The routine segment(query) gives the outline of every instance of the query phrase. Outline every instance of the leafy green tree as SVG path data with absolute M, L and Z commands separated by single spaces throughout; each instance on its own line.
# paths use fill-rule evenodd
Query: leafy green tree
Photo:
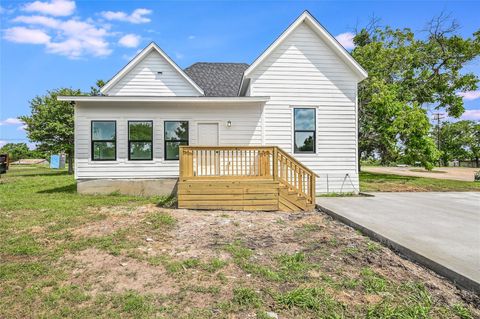
M 31 115 L 18 117 L 26 124 L 27 137 L 32 141 L 41 143 L 43 149 L 55 152 L 65 152 L 68 157 L 68 161 L 69 165 L 68 169 L 70 174 L 73 173 L 74 132 L 74 107 L 69 101 L 58 101 L 56 96 L 67 96 L 82 95 L 81 91 L 66 88 L 49 91 L 43 96 L 37 96 L 30 101 Z
M 30 158 L 31 151 L 29 149 L 26 143 L 8 143 L 6 144 L 0 148 L 0 154 L 5 154 L 5 153 L 9 155 L 9 160 L 12 161 L 16 161 L 20 159 L 29 158 Z
M 471 154 L 472 158 L 476 161 L 476 168 L 480 167 L 480 122 L 476 122 L 478 123 L 472 123 L 472 129 L 470 137 L 468 144 Z
M 409 29 L 393 29 L 389 27 L 377 27 L 375 22 L 357 32 L 354 40 L 356 47 L 352 52 L 353 57 L 369 72 L 369 77 L 360 84 L 358 94 L 359 116 L 359 147 L 360 157 L 365 158 L 379 155 L 383 164 L 403 160 L 409 162 L 420 161 L 427 168 L 432 167 L 439 155 L 428 132 L 430 127 L 427 114 L 423 109 L 427 104 L 438 110 L 445 110 L 450 116 L 459 117 L 464 111 L 463 99 L 457 93 L 476 89 L 479 81 L 478 77 L 471 73 L 461 73 L 463 66 L 480 55 L 480 30 L 474 33 L 472 38 L 463 38 L 457 35 L 458 25 L 443 14 L 429 22 L 427 26 L 425 39 L 416 38 L 414 32 Z
M 455 159 L 459 160 L 468 161 L 475 160 L 477 167 L 479 166 L 480 154 L 480 123 L 476 123 L 473 121 L 465 121 L 451 122 L 445 122 L 440 127 L 440 136 L 439 134 L 440 141 L 441 159 L 443 164 L 446 165 L 451 161 Z M 433 134 L 437 138 L 436 127 Z
M 91 86 L 90 91 L 90 95 L 93 96 L 97 96 L 101 95 L 100 89 L 105 85 L 105 82 L 102 80 L 97 80 L 95 86 Z

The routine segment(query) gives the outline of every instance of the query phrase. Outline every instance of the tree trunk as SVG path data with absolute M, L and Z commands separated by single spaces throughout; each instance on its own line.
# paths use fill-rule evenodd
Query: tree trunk
M 69 150 L 68 153 L 68 174 L 70 174 L 70 175 L 74 173 L 73 164 L 73 150 Z

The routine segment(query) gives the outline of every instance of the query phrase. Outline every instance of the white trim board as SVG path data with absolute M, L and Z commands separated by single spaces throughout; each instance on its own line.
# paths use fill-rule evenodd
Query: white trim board
M 123 68 L 111 79 L 101 88 L 100 92 L 103 94 L 108 94 L 109 90 L 119 81 L 131 70 L 151 52 L 155 50 L 157 52 L 188 82 L 194 89 L 198 91 L 200 95 L 204 96 L 204 91 L 173 61 L 156 43 L 152 42 L 138 54 Z
M 192 97 L 170 97 L 148 96 L 57 96 L 58 101 L 87 102 L 160 102 L 177 102 L 200 103 L 250 103 L 254 102 L 263 103 L 268 101 L 270 97 L 262 96 L 222 97 L 208 97 L 204 96 Z

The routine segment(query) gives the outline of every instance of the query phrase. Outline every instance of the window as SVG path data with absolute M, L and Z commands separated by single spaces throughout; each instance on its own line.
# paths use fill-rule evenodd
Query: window
M 315 115 L 315 109 L 311 108 L 294 108 L 294 153 L 315 153 L 315 144 L 316 134 L 315 130 L 316 126 Z
M 91 140 L 92 142 L 91 146 L 92 160 L 97 161 L 112 160 L 116 160 L 116 121 L 91 121 Z
M 179 160 L 179 145 L 188 145 L 188 121 L 165 121 L 164 125 L 165 157 L 166 160 Z
M 153 121 L 128 121 L 128 160 L 153 160 Z

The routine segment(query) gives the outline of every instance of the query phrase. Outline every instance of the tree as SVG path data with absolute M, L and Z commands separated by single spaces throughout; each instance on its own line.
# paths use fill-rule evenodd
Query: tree
M 73 173 L 74 130 L 74 107 L 69 101 L 58 101 L 56 97 L 61 95 L 66 96 L 82 95 L 81 91 L 65 88 L 49 91 L 43 96 L 37 96 L 30 101 L 31 115 L 18 117 L 26 124 L 26 129 L 27 135 L 30 140 L 41 144 L 42 149 L 54 152 L 65 152 L 68 157 L 68 170 L 70 174 Z
M 97 80 L 95 86 L 91 86 L 90 91 L 90 95 L 93 96 L 97 96 L 101 95 L 100 89 L 105 85 L 105 82 L 102 80 Z
M 20 159 L 29 158 L 30 158 L 30 151 L 26 143 L 8 143 L 6 144 L 0 148 L 0 154 L 5 154 L 5 153 L 9 155 L 9 160 L 12 161 L 16 161 Z
M 465 121 L 451 122 L 445 122 L 440 128 L 440 142 L 441 158 L 444 165 L 448 165 L 449 162 L 455 159 L 467 161 L 476 160 L 476 166 L 479 167 L 480 155 L 480 123 L 476 123 L 472 121 L 463 120 Z
M 474 123 L 472 121 L 472 129 L 469 141 L 468 142 L 468 146 L 470 150 L 472 158 L 476 161 L 476 168 L 480 167 L 480 122 Z
M 382 164 L 402 160 L 409 162 L 420 161 L 426 168 L 431 167 L 439 155 L 429 134 L 430 125 L 424 107 L 431 104 L 435 110 L 444 109 L 450 116 L 459 117 L 464 111 L 463 100 L 457 93 L 476 89 L 479 81 L 478 77 L 471 73 L 461 73 L 462 67 L 480 55 L 480 30 L 474 33 L 473 38 L 464 39 L 456 34 L 459 25 L 443 14 L 428 23 L 426 30 L 426 39 L 418 39 L 410 29 L 393 29 L 389 27 L 378 27 L 376 21 L 357 32 L 354 40 L 356 47 L 352 52 L 353 57 L 368 71 L 369 77 L 360 84 L 358 94 L 359 116 L 359 151 L 362 158 L 378 155 Z
M 38 149 L 44 152 L 66 152 L 68 159 L 68 168 L 69 174 L 73 174 L 74 140 L 74 107 L 69 101 L 58 101 L 57 96 L 94 95 L 100 95 L 100 89 L 105 83 L 101 80 L 97 80 L 96 85 L 91 87 L 88 94 L 83 93 L 79 90 L 64 88 L 48 91 L 46 95 L 42 96 L 37 96 L 30 101 L 31 115 L 18 117 L 26 124 L 27 137 L 32 141 L 39 143 Z

